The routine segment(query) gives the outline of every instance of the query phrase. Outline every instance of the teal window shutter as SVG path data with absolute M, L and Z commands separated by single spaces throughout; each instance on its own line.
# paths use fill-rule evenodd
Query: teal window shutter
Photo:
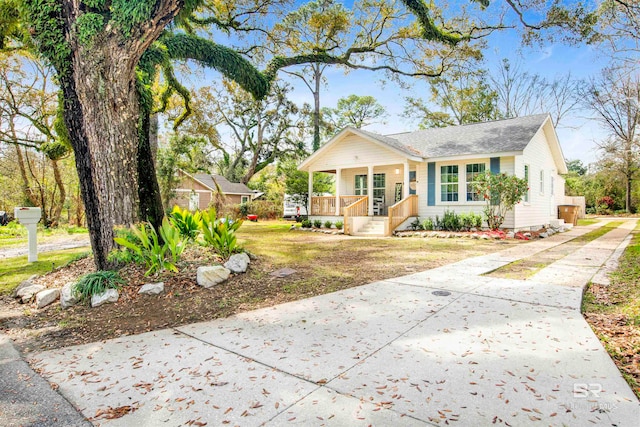
M 499 174 L 500 172 L 500 158 L 498 157 L 494 157 L 490 158 L 490 170 L 492 174 Z
M 436 196 L 435 198 L 436 182 L 436 171 L 435 162 L 429 162 L 427 165 L 428 172 L 427 177 L 427 206 L 435 206 L 435 202 Z

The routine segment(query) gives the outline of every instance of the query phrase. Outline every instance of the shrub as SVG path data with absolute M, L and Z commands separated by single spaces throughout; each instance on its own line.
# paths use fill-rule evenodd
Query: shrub
M 442 228 L 447 231 L 459 231 L 461 227 L 460 220 L 459 216 L 454 212 L 456 211 L 451 211 L 447 209 L 444 214 L 442 221 Z
M 478 214 L 474 212 L 468 212 L 466 213 L 462 213 L 459 215 L 461 228 L 468 231 L 472 228 L 479 228 L 482 226 L 482 222 L 483 218 L 481 214 Z
M 104 293 L 108 289 L 115 289 L 119 290 L 126 282 L 121 278 L 117 272 L 113 271 L 97 271 L 83 276 L 74 284 L 72 290 L 74 295 L 82 301 L 89 301 L 93 295 Z
M 334 225 L 335 225 L 336 229 L 340 229 L 339 230 L 343 228 L 343 222 L 341 221 L 336 221 Z
M 504 221 L 506 213 L 511 210 L 516 204 L 520 202 L 528 190 L 528 184 L 526 180 L 505 173 L 493 174 L 487 171 L 480 174 L 476 177 L 475 189 L 486 202 L 484 213 L 487 224 L 492 230 L 498 229 Z
M 301 227 L 304 228 L 311 228 L 312 226 L 312 224 L 310 220 L 309 219 L 305 219 L 301 221 Z
M 434 230 L 442 230 L 443 228 L 443 223 L 440 219 L 438 215 L 435 216 L 434 225 Z
M 238 245 L 235 233 L 242 224 L 242 220 L 233 221 L 230 217 L 216 219 L 216 212 L 214 208 L 210 208 L 209 211 L 202 211 L 201 229 L 203 237 L 205 243 L 211 246 L 220 255 L 225 258 L 229 257 L 232 254 L 241 251 L 241 247 Z
M 242 218 L 247 218 L 245 217 L 249 214 L 251 207 L 251 203 L 249 202 L 245 202 L 247 203 L 241 203 L 239 206 L 239 213 Z
M 321 228 L 322 222 L 321 220 L 314 220 L 313 223 L 314 227 L 317 228 Z
M 201 220 L 200 211 L 193 214 L 186 209 L 183 209 L 176 205 L 169 215 L 170 220 L 172 224 L 179 232 L 181 236 L 189 240 L 195 240 L 199 232 L 199 223 Z
M 332 228 L 333 224 L 332 221 L 328 220 L 327 219 L 324 223 L 324 227 L 329 229 Z
M 429 217 L 423 221 L 422 226 L 424 230 L 433 231 L 434 229 L 434 221 Z
M 414 231 L 423 229 L 422 228 L 422 226 L 420 222 L 419 218 L 415 218 L 410 224 L 410 228 Z

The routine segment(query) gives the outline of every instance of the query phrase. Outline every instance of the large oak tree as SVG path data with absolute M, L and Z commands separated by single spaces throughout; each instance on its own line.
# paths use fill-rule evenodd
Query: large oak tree
M 100 269 L 108 267 L 107 254 L 113 246 L 113 226 L 148 219 L 157 224 L 163 212 L 149 141 L 149 131 L 152 106 L 150 87 L 159 69 L 174 89 L 181 90 L 171 70 L 171 60 L 192 59 L 219 70 L 258 98 L 265 95 L 277 71 L 287 66 L 314 63 L 338 64 L 349 67 L 359 62 L 372 70 L 394 65 L 366 65 L 369 58 L 354 51 L 333 55 L 325 49 L 313 49 L 288 58 L 276 57 L 271 59 L 264 73 L 260 73 L 236 51 L 196 36 L 192 30 L 195 24 L 210 24 L 226 30 L 233 30 L 238 24 L 229 13 L 237 3 L 200 0 L 23 0 L 4 0 L 0 6 L 22 6 L 37 50 L 55 67 L 63 97 L 64 118 L 75 157 L 96 266 Z M 415 36 L 446 46 L 459 46 L 496 28 L 504 28 L 503 23 L 470 25 L 466 17 L 454 16 L 446 20 L 431 4 L 418 0 L 401 0 L 407 9 L 415 16 L 419 26 Z M 24 37 L 25 31 L 12 15 L 3 14 L 0 30 L 0 47 L 6 49 L 10 37 Z M 546 25 L 558 25 L 557 17 L 569 22 L 575 16 L 565 14 L 561 8 L 555 7 L 542 17 Z M 520 2 L 508 0 L 508 7 L 520 12 Z M 486 7 L 489 0 L 479 0 L 471 3 Z M 522 20 L 529 29 L 544 28 Z M 187 32 L 175 30 L 180 23 Z M 534 6 L 544 5 L 544 1 L 536 0 Z

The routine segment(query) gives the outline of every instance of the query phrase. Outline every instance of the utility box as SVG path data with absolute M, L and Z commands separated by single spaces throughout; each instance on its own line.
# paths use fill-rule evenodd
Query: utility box
M 37 249 L 37 224 L 41 218 L 41 208 L 37 207 L 16 207 L 14 210 L 14 217 L 28 229 L 28 262 L 34 262 L 38 260 Z
M 565 223 L 570 223 L 574 225 L 577 225 L 578 214 L 579 206 L 575 205 L 558 205 L 558 218 L 563 219 Z

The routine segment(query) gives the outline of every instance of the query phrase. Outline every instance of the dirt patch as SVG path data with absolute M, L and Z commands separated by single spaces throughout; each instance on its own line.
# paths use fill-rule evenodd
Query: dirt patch
M 129 265 L 119 271 L 128 284 L 123 288 L 119 302 L 92 309 L 82 304 L 63 311 L 57 303 L 42 310 L 19 304 L 9 297 L 0 299 L 0 329 L 9 334 L 21 352 L 38 351 L 97 341 L 229 316 L 236 313 L 335 291 L 429 269 L 465 258 L 501 250 L 510 245 L 525 243 L 517 241 L 474 241 L 467 239 L 435 239 L 415 238 L 359 239 L 347 236 L 250 228 L 241 237 L 246 248 L 254 257 L 247 273 L 233 276 L 222 285 L 209 289 L 200 288 L 195 281 L 197 267 L 221 261 L 216 255 L 202 247 L 195 246 L 185 253 L 179 265 L 180 273 L 168 273 L 152 278 L 144 277 L 144 266 Z M 86 258 L 41 277 L 37 281 L 50 287 L 61 287 L 94 269 L 92 259 Z M 142 284 L 159 281 L 165 282 L 165 293 L 158 296 L 137 295 Z M 274 277 L 270 273 L 284 267 L 295 269 L 295 273 L 285 277 Z

